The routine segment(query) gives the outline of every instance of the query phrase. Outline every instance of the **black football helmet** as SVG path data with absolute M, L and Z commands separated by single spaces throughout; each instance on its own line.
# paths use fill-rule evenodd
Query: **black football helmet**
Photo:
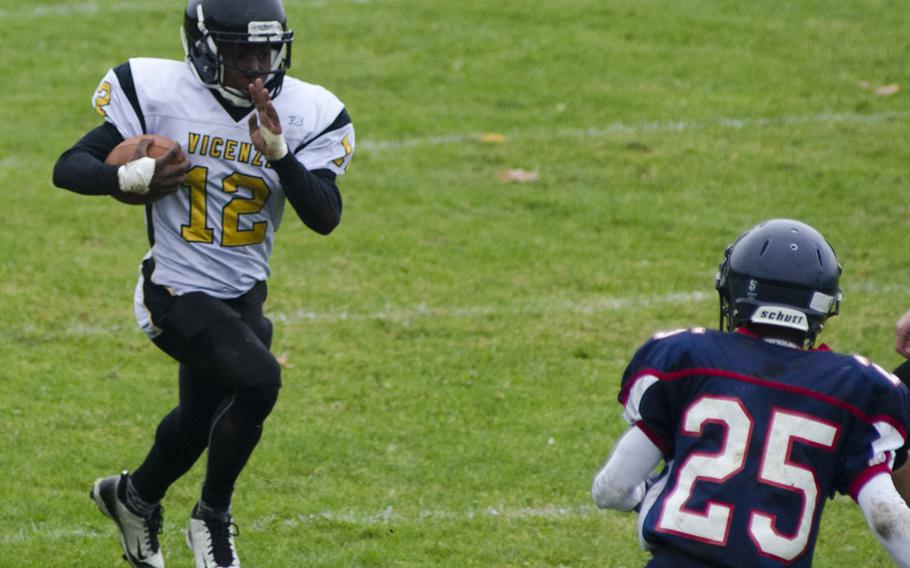
M 251 106 L 251 100 L 247 90 L 227 86 L 224 82 L 226 63 L 220 48 L 226 44 L 263 46 L 268 45 L 271 51 L 271 69 L 267 72 L 234 68 L 252 79 L 260 76 L 273 99 L 280 92 L 286 71 L 290 67 L 293 32 L 287 29 L 285 10 L 280 0 L 189 0 L 185 10 L 182 37 L 187 60 L 197 76 L 207 87 L 220 93 L 228 102 L 237 106 Z
M 818 231 L 805 223 L 788 219 L 772 219 L 765 221 L 746 231 L 727 248 L 716 278 L 716 288 L 720 297 L 720 329 L 728 331 L 751 323 L 779 326 L 800 331 L 805 334 L 806 344 L 811 346 L 828 318 L 838 313 L 841 297 L 839 280 L 842 270 L 832 247 Z

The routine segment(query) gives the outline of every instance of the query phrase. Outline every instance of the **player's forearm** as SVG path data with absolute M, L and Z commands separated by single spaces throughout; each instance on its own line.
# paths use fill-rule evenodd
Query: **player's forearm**
M 339 224 L 342 207 L 341 196 L 332 178 L 322 177 L 306 169 L 292 153 L 289 153 L 272 164 L 279 177 L 286 196 L 300 219 L 311 229 L 322 234 L 328 234 Z
M 90 154 L 77 148 L 72 148 L 63 154 L 56 162 L 53 173 L 53 183 L 57 186 L 83 195 L 111 195 L 119 190 L 119 186 L 117 173 L 118 167 L 107 165 Z
M 864 513 L 867 523 L 880 543 L 884 546 L 899 567 L 910 568 L 910 510 L 894 486 L 889 475 L 878 475 L 869 481 L 857 496 L 857 501 Z
M 661 452 L 639 428 L 632 428 L 620 440 L 608 461 L 595 477 L 592 489 L 592 496 L 599 507 L 620 510 L 631 510 L 641 502 L 646 492 L 645 481 L 662 458 Z
M 596 475 L 592 489 L 592 496 L 599 508 L 626 511 L 632 510 L 643 501 L 646 490 L 645 481 L 641 481 L 636 485 L 631 487 L 619 483 L 617 478 L 609 473 L 609 463 Z
M 56 186 L 85 195 L 110 195 L 120 191 L 117 173 L 118 167 L 104 164 L 104 159 L 123 138 L 114 126 L 105 122 L 82 137 L 77 143 L 58 158 L 53 171 L 53 181 Z

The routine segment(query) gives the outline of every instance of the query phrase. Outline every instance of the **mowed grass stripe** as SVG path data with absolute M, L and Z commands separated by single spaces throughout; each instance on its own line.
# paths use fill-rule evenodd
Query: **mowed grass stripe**
M 414 512 L 402 512 L 390 507 L 374 512 L 358 511 L 323 511 L 301 514 L 287 518 L 272 516 L 262 517 L 243 524 L 244 533 L 265 533 L 273 531 L 277 527 L 292 529 L 299 526 L 329 522 L 365 526 L 393 524 L 419 524 L 437 521 L 469 522 L 480 519 L 500 518 L 507 520 L 542 519 L 554 520 L 583 518 L 598 514 L 598 510 L 592 505 L 554 505 L 520 508 L 490 507 L 460 511 L 424 509 Z M 81 527 L 56 527 L 34 524 L 19 532 L 0 535 L 0 544 L 13 544 L 38 539 L 46 542 L 77 539 L 111 538 L 110 531 Z M 172 526 L 167 534 L 182 535 L 183 527 Z
M 402 322 L 420 319 L 480 318 L 495 315 L 508 315 L 562 313 L 589 314 L 637 309 L 670 304 L 712 302 L 717 299 L 713 292 L 702 290 L 694 290 L 655 295 L 626 296 L 618 297 L 595 296 L 574 300 L 544 298 L 507 305 L 439 306 L 423 303 L 407 306 L 386 306 L 376 311 L 331 311 L 299 310 L 291 312 L 265 312 L 274 321 L 286 325 L 295 325 L 311 322 L 334 323 L 378 320 L 392 322 Z M 63 329 L 63 334 L 73 336 L 103 335 L 122 332 L 133 327 L 127 324 L 100 325 L 78 321 Z M 898 284 L 879 284 L 872 282 L 863 282 L 851 288 L 850 292 L 874 295 L 905 294 L 905 287 Z M 17 331 L 9 332 L 25 334 L 39 331 L 23 324 Z
M 511 131 L 503 134 L 507 139 L 526 140 L 541 140 L 555 137 L 569 139 L 606 138 L 616 135 L 638 134 L 660 132 L 680 132 L 713 128 L 743 130 L 811 124 L 826 124 L 853 123 L 866 124 L 907 120 L 910 116 L 910 112 L 896 111 L 870 114 L 850 113 L 825 113 L 774 117 L 746 118 L 725 118 L 719 117 L 711 121 L 680 120 L 631 124 L 619 122 L 606 125 L 572 129 Z M 412 147 L 434 146 L 488 141 L 491 133 L 471 133 L 467 134 L 446 134 L 416 137 L 397 140 L 377 140 L 365 139 L 358 142 L 359 149 L 376 150 L 397 150 Z

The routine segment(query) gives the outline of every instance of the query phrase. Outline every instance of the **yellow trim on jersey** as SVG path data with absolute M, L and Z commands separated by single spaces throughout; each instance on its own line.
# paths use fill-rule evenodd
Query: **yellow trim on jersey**
M 240 228 L 241 216 L 259 213 L 263 209 L 271 191 L 263 178 L 245 175 L 235 172 L 222 179 L 221 190 L 226 193 L 235 195 L 241 187 L 252 191 L 252 196 L 248 197 L 236 195 L 222 208 L 221 245 L 227 247 L 246 246 L 262 243 L 267 235 L 268 221 L 255 221 L 250 229 Z M 196 165 L 187 172 L 187 187 L 189 188 L 190 214 L 189 224 L 181 226 L 181 235 L 184 240 L 194 243 L 210 244 L 214 243 L 214 229 L 208 226 L 207 210 L 208 206 L 208 168 Z
M 346 134 L 341 141 L 344 151 L 344 155 L 337 159 L 333 160 L 333 163 L 337 166 L 341 168 L 347 158 L 353 153 L 353 149 L 349 141 L 349 135 Z
M 190 216 L 189 225 L 181 225 L 181 237 L 188 242 L 211 244 L 214 240 L 213 229 L 207 226 L 207 219 L 206 210 L 207 206 L 206 193 L 206 184 L 208 168 L 200 166 L 195 166 L 186 173 L 186 184 L 189 188 L 190 210 Z
M 111 84 L 107 81 L 103 81 L 99 86 L 94 97 L 95 109 L 101 117 L 107 117 L 107 113 L 104 107 L 108 106 L 111 101 Z
M 271 192 L 262 178 L 233 173 L 223 181 L 222 188 L 226 193 L 236 193 L 240 187 L 250 189 L 253 193 L 252 197 L 234 197 L 224 208 L 222 214 L 222 246 L 243 246 L 261 243 L 265 240 L 268 222 L 264 221 L 254 222 L 251 229 L 240 229 L 240 216 L 246 214 L 254 214 L 261 211 Z

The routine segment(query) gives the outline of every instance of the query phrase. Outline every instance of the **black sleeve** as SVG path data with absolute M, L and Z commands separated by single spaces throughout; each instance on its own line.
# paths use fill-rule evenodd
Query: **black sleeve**
M 109 195 L 120 192 L 117 174 L 118 167 L 104 164 L 104 160 L 113 148 L 124 139 L 112 124 L 106 122 L 90 131 L 72 147 L 63 153 L 56 162 L 53 173 L 53 183 L 57 186 L 78 193 L 88 195 Z
M 906 360 L 893 370 L 893 374 L 899 378 L 905 386 L 910 387 L 910 360 Z M 907 462 L 908 454 L 908 449 L 910 449 L 910 439 L 908 439 L 900 450 L 895 453 L 895 461 L 891 471 L 896 470 L 901 467 Z
M 340 222 L 342 206 L 341 196 L 336 184 L 334 173 L 328 170 L 319 170 L 309 171 L 300 162 L 293 153 L 289 152 L 283 158 L 271 164 L 279 177 L 285 194 L 299 217 L 309 228 L 323 235 L 329 234 Z
M 893 374 L 897 376 L 904 384 L 910 387 L 910 360 L 906 360 L 893 370 Z

